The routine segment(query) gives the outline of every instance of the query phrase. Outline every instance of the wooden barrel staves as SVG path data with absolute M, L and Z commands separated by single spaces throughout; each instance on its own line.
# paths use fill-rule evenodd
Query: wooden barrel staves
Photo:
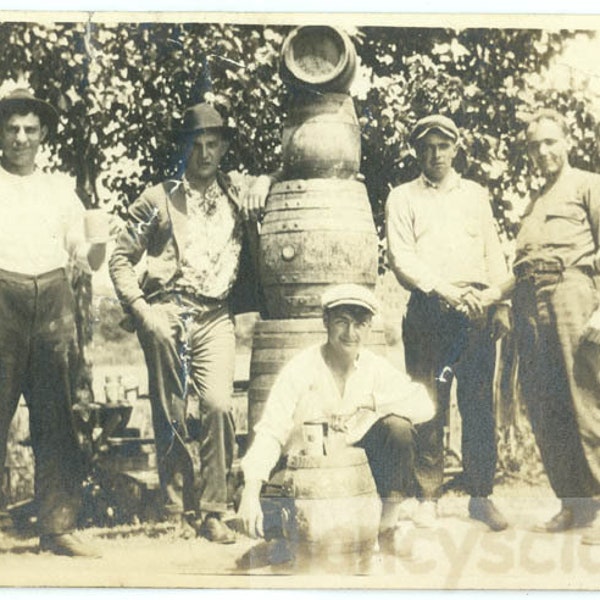
M 324 92 L 348 92 L 356 71 L 356 51 L 353 44 L 348 35 L 339 29 L 328 26 L 302 26 L 293 30 L 284 41 L 281 52 L 281 62 L 280 69 L 282 80 L 293 88 L 309 88 Z
M 250 368 L 250 384 L 248 392 L 248 440 L 250 444 L 254 434 L 254 427 L 259 421 L 272 386 L 279 372 L 286 363 L 300 351 L 310 346 L 325 342 L 326 334 L 322 319 L 263 320 L 257 321 L 254 332 Z M 373 324 L 366 347 L 379 354 L 384 355 L 386 351 L 385 332 L 377 319 Z
M 361 157 L 361 131 L 352 98 L 346 94 L 306 92 L 294 95 L 288 107 L 288 115 L 284 125 L 282 137 L 282 151 L 283 173 L 285 179 L 335 178 L 348 179 L 359 174 Z
M 376 542 L 380 519 L 381 505 L 365 452 L 359 448 L 349 447 L 327 456 L 288 455 L 286 469 L 274 476 L 281 484 L 283 513 L 282 524 L 283 536 L 287 540 L 293 559 L 301 565 L 326 571 L 328 567 L 357 565 L 370 558 Z
M 261 280 L 265 294 L 267 313 L 273 319 L 307 318 L 321 316 L 320 298 L 325 289 L 332 284 L 353 282 L 374 289 L 377 276 L 377 237 L 366 189 L 362 182 L 347 180 L 313 179 L 287 181 L 274 185 L 268 198 L 260 238 L 259 266 Z

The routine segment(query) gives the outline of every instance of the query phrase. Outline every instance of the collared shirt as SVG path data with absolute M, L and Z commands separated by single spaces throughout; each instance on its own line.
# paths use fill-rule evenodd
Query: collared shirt
M 30 175 L 22 176 L 11 174 L 0 166 L 0 269 L 28 275 L 37 275 L 68 266 L 70 261 L 75 261 L 82 269 L 88 269 L 87 256 L 88 245 L 85 241 L 83 225 L 84 207 L 75 192 L 73 180 L 63 174 L 48 174 L 36 170 Z
M 406 417 L 415 424 L 431 419 L 434 413 L 432 402 L 424 386 L 413 381 L 383 358 L 366 349 L 362 349 L 354 370 L 349 376 L 342 397 L 332 374 L 323 357 L 321 345 L 316 345 L 300 352 L 282 369 L 271 390 L 261 419 L 255 428 L 256 438 L 241 463 L 247 480 L 267 480 L 281 453 L 299 453 L 303 447 L 303 423 L 313 421 L 336 422 L 343 425 L 347 432 L 345 436 L 348 444 L 357 442 L 379 418 L 391 414 Z
M 386 224 L 389 262 L 401 284 L 410 289 L 420 289 L 427 294 L 441 283 L 464 283 L 499 284 L 505 280 L 508 273 L 506 263 L 495 226 L 487 191 L 482 187 L 453 173 L 440 185 L 436 185 L 423 176 L 393 189 L 389 196 L 386 208 Z
M 525 212 L 517 238 L 516 247 L 515 265 L 528 260 L 560 260 L 565 267 L 576 266 L 593 266 L 598 272 L 600 265 L 599 245 L 600 235 L 600 175 L 575 169 L 567 166 L 562 171 L 553 186 L 533 199 Z
M 183 188 L 186 196 L 187 212 L 190 223 L 187 237 L 181 249 L 181 260 L 182 276 L 178 283 L 194 288 L 201 295 L 209 298 L 222 299 L 228 295 L 237 277 L 242 241 L 241 218 L 236 207 L 215 180 L 203 193 L 193 189 L 184 177 Z

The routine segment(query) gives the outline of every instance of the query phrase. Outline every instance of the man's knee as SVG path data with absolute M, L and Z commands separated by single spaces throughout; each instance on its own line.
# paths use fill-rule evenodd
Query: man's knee
M 380 435 L 386 439 L 396 447 L 402 449 L 412 449 L 415 443 L 414 430 L 411 422 L 405 418 L 395 415 L 390 415 L 380 420 Z
M 210 393 L 206 393 L 201 397 L 200 402 L 201 411 L 204 415 L 221 416 L 229 414 L 231 410 L 231 392 L 227 389 L 223 389 L 221 390 L 214 390 Z

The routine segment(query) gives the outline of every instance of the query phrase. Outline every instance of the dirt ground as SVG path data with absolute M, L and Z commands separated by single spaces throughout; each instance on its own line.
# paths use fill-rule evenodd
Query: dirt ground
M 519 482 L 497 485 L 494 499 L 511 523 L 511 528 L 501 533 L 492 533 L 484 526 L 467 518 L 467 496 L 451 491 L 441 500 L 439 525 L 433 529 L 416 529 L 410 520 L 400 521 L 398 535 L 405 545 L 413 547 L 412 561 L 375 553 L 369 557 L 331 555 L 315 560 L 290 560 L 281 543 L 258 541 L 243 537 L 234 545 L 225 546 L 213 544 L 201 538 L 181 540 L 175 526 L 166 523 L 84 530 L 79 534 L 103 552 L 101 559 L 73 559 L 39 552 L 37 538 L 20 535 L 5 526 L 0 535 L 0 586 L 57 586 L 203 588 L 239 587 L 250 588 L 340 587 L 395 588 L 460 588 L 591 589 L 600 586 L 600 548 L 580 544 L 581 529 L 554 535 L 532 532 L 532 525 L 548 518 L 558 509 L 558 503 L 546 486 L 532 487 Z

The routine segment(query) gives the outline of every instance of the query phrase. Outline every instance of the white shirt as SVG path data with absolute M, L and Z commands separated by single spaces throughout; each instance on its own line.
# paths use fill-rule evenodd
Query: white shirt
M 400 283 L 410 289 L 419 289 L 427 294 L 440 283 L 480 283 L 488 285 L 502 283 L 509 274 L 493 219 L 488 193 L 483 187 L 453 172 L 442 184 L 436 185 L 423 176 L 393 189 L 390 193 L 386 207 L 386 222 L 389 262 Z
M 87 253 L 88 247 L 85 242 L 83 226 L 84 207 L 75 193 L 72 179 L 62 174 L 48 174 L 37 171 L 25 176 L 13 175 L 0 166 L 0 269 L 28 275 L 39 275 L 55 269 L 68 266 L 70 260 L 74 260 L 87 270 Z
M 354 370 L 349 376 L 342 397 L 331 372 L 323 359 L 320 345 L 315 345 L 297 354 L 280 372 L 271 390 L 261 419 L 255 428 L 256 437 L 251 447 L 242 461 L 242 466 L 246 480 L 267 480 L 281 453 L 298 453 L 303 447 L 303 423 L 313 421 L 325 421 L 331 423 L 334 417 L 341 417 L 347 428 L 346 441 L 349 445 L 360 440 L 368 430 L 378 419 L 391 414 L 405 417 L 414 423 L 425 422 L 434 416 L 433 404 L 424 386 L 413 381 L 385 359 L 366 349 L 362 349 Z

